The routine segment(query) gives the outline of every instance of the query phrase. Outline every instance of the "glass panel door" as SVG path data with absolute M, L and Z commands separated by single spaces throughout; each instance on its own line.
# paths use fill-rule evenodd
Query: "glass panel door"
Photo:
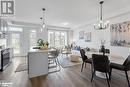
M 30 50 L 34 49 L 32 48 L 35 47 L 37 43 L 36 40 L 36 30 L 30 30 Z
M 20 40 L 21 38 L 21 34 L 19 33 L 12 33 L 11 36 L 11 45 L 13 48 L 14 52 L 14 56 L 20 56 L 21 50 L 21 44 Z

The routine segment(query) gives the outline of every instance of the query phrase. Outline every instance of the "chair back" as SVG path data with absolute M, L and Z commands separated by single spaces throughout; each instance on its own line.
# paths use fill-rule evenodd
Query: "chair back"
M 109 72 L 109 63 L 108 56 L 104 55 L 92 54 L 92 61 L 93 67 L 95 71 L 105 72 Z
M 86 55 L 85 56 L 85 52 L 84 49 L 80 49 L 80 53 L 83 61 L 87 59 L 88 59 Z
M 125 67 L 125 68 L 130 69 L 130 55 L 129 55 L 126 60 L 125 60 L 123 64 Z

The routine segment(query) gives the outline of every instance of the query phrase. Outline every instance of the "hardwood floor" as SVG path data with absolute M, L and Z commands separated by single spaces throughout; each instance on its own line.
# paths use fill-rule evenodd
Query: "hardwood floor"
M 16 68 L 17 68 L 18 64 L 26 60 L 25 59 L 24 57 L 20 57 L 18 58 L 14 58 L 13 62 L 7 69 L 2 72 L 0 72 L 0 87 L 3 87 L 1 86 L 1 82 L 3 82 L 12 83 L 7 87 L 108 87 L 106 80 L 101 78 L 95 77 L 92 83 L 91 84 L 90 78 L 91 80 L 91 75 L 90 66 L 88 63 L 86 69 L 85 67 L 82 73 L 80 71 L 81 65 L 79 65 L 67 68 L 62 68 L 60 72 L 52 73 L 45 76 L 41 76 L 36 78 L 30 79 L 28 79 L 28 76 L 27 71 L 17 72 L 15 72 Z M 125 73 L 121 71 L 115 70 L 113 68 L 111 83 L 110 81 L 111 87 L 128 87 L 125 76 Z M 130 77 L 130 72 L 129 75 Z

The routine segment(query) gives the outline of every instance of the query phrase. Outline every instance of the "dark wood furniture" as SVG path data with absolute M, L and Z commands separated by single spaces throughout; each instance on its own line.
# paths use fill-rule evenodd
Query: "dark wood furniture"
M 92 54 L 92 67 L 93 71 L 92 69 L 92 74 L 91 83 L 93 80 L 94 75 L 95 77 L 95 72 L 98 71 L 106 74 L 107 81 L 108 85 L 108 87 L 110 87 L 109 80 L 108 76 L 110 68 L 109 70 L 109 63 L 110 63 L 108 59 L 108 56 L 104 55 Z
M 110 81 L 111 79 L 111 75 L 113 67 L 115 69 L 117 69 L 125 72 L 128 85 L 128 87 L 130 87 L 129 79 L 127 71 L 129 71 L 130 69 L 130 54 L 121 66 L 121 64 L 114 63 L 110 63 Z
M 85 54 L 85 51 L 82 49 L 80 49 L 80 52 L 82 59 L 83 64 L 82 62 L 81 72 L 83 71 L 84 63 L 86 68 L 86 63 L 90 63 L 91 64 L 92 63 L 92 59 L 87 57 Z

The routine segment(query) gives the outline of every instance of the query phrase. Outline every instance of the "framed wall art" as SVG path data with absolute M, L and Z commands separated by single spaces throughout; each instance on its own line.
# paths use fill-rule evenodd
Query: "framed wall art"
M 85 42 L 91 42 L 91 32 L 86 32 L 85 35 Z
M 117 46 L 130 47 L 130 21 L 127 22 L 125 22 L 116 24 L 112 24 L 110 27 L 111 37 L 111 42 L 110 40 L 111 46 Z
M 84 31 L 80 31 L 79 34 L 79 39 L 84 39 Z

